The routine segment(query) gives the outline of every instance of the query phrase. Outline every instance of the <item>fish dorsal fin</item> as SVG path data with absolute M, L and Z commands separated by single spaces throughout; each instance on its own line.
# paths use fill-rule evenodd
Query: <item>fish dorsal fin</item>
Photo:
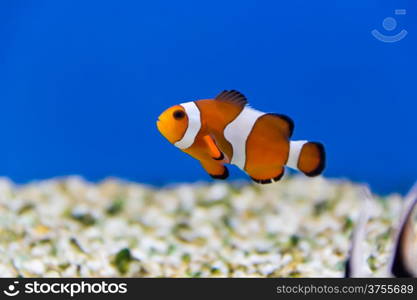
M 223 90 L 222 92 L 218 94 L 215 98 L 215 100 L 220 101 L 232 103 L 243 107 L 248 104 L 247 98 L 241 93 L 235 90 Z

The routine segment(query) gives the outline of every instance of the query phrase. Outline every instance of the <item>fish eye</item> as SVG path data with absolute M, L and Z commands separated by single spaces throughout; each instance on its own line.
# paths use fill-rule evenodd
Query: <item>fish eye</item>
M 177 120 L 180 120 L 184 118 L 185 116 L 185 112 L 181 110 L 177 110 L 173 113 L 173 117 Z

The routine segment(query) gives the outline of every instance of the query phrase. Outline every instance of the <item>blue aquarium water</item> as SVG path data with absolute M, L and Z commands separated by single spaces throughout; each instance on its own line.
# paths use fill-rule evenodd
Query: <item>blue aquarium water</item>
M 1 107 L 0 130 L 0 174 L 21 182 L 70 174 L 80 174 L 93 181 L 112 176 L 153 184 L 209 179 L 197 161 L 183 154 L 161 137 L 155 126 L 156 117 L 166 108 L 181 101 L 212 97 L 223 89 L 238 89 L 246 95 L 253 107 L 263 111 L 283 113 L 292 117 L 296 124 L 294 138 L 322 141 L 326 146 L 328 158 L 325 176 L 344 178 L 368 183 L 378 192 L 405 192 L 417 177 L 417 83 L 417 1 L 411 1 L 286 1 L 148 1 L 73 1 L 0 1 L 0 95 Z M 232 178 L 247 178 L 240 170 L 232 168 Z

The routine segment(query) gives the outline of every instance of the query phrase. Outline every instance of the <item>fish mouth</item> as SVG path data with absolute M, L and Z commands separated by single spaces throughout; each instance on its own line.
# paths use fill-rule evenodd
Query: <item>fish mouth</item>
M 156 122 L 156 126 L 159 131 L 161 132 L 161 130 L 160 126 L 162 123 L 160 119 L 158 118 Z

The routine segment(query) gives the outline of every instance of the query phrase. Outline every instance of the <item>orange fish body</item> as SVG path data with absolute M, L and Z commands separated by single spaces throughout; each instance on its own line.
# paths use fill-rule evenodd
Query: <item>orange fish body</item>
M 285 166 L 297 169 L 309 176 L 319 175 L 323 171 L 325 164 L 325 155 L 324 148 L 321 143 L 302 141 L 290 141 L 294 126 L 292 120 L 286 116 L 278 114 L 265 113 L 255 110 L 248 106 L 245 96 L 235 90 L 222 92 L 213 99 L 207 99 L 184 103 L 172 107 L 163 112 L 158 119 L 157 126 L 162 135 L 179 148 L 199 161 L 211 177 L 218 179 L 226 179 L 229 174 L 225 164 L 234 164 L 246 172 L 257 183 L 268 183 L 279 180 L 283 175 Z

